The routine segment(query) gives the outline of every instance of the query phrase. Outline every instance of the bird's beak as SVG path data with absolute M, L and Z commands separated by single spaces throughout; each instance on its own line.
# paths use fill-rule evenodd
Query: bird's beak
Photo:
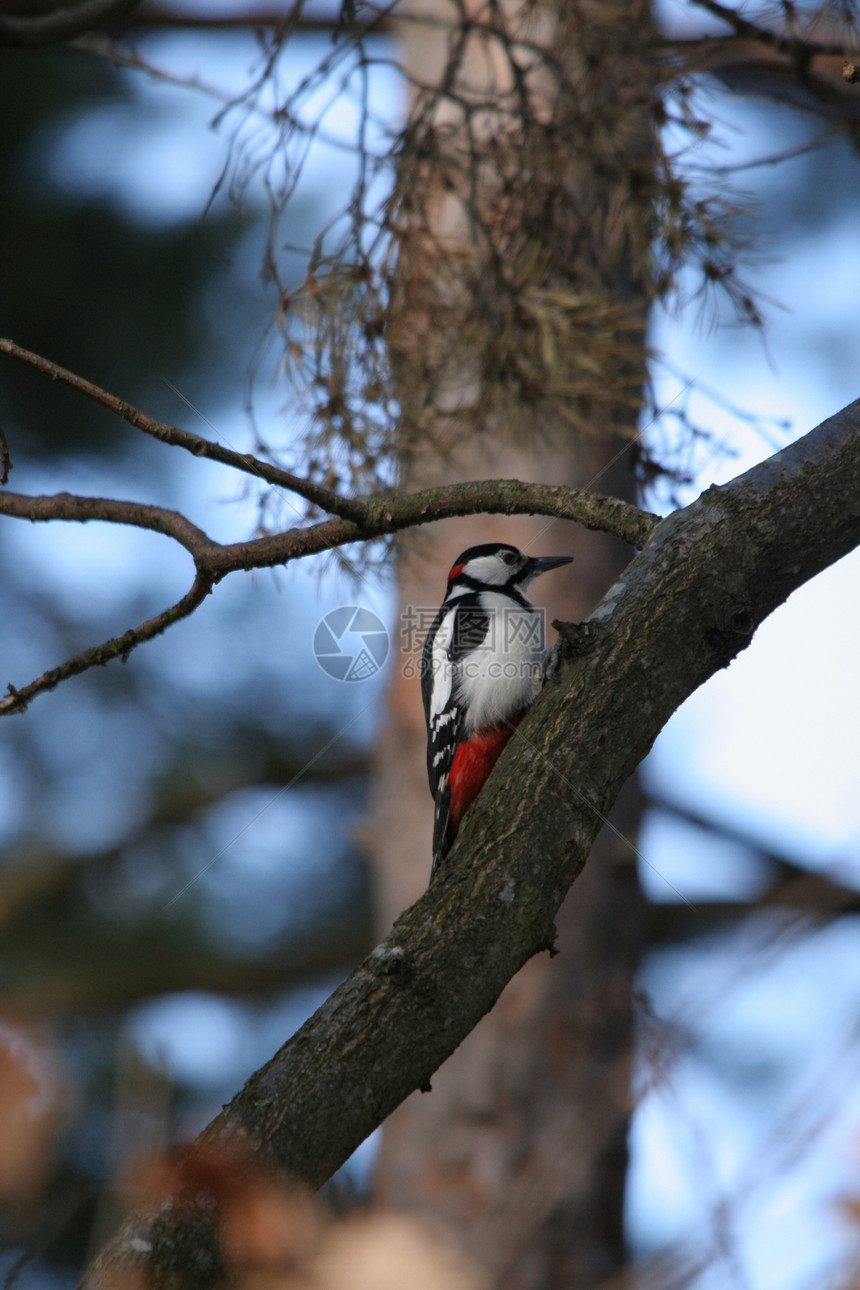
M 549 556 L 545 557 L 530 558 L 528 566 L 529 577 L 534 577 L 566 564 L 573 562 L 573 557 L 569 556 Z

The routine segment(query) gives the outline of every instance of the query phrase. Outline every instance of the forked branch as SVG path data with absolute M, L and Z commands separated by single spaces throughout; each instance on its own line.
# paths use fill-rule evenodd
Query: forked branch
M 198 576 L 192 589 L 183 600 L 147 622 L 78 655 L 19 689 L 9 683 L 7 696 L 0 700 L 0 717 L 23 711 L 31 698 L 83 670 L 129 654 L 137 646 L 192 612 L 226 574 L 278 565 L 353 543 L 370 540 L 440 519 L 475 514 L 539 514 L 578 521 L 587 527 L 608 532 L 637 547 L 644 545 L 658 519 L 630 504 L 581 490 L 509 480 L 496 480 L 433 488 L 406 496 L 354 498 L 364 517 L 361 523 L 338 518 L 239 543 L 219 545 L 178 512 L 157 506 L 128 501 L 72 495 L 37 496 L 0 492 L 0 514 L 35 521 L 62 520 L 84 522 L 92 520 L 132 525 L 168 536 L 180 543 L 194 558 Z
M 10 683 L 7 695 L 0 700 L 0 716 L 23 711 L 32 697 L 89 668 L 122 656 L 192 612 L 219 581 L 229 573 L 275 566 L 354 543 L 372 540 L 437 520 L 474 514 L 537 514 L 577 521 L 590 528 L 610 532 L 637 549 L 645 545 L 658 518 L 626 502 L 578 489 L 508 480 L 488 480 L 426 489 L 406 496 L 392 493 L 346 497 L 247 454 L 242 454 L 187 431 L 156 420 L 107 391 L 7 339 L 0 339 L 0 350 L 80 392 L 146 434 L 298 494 L 330 514 L 330 519 L 237 543 L 219 544 L 176 510 L 134 501 L 59 493 L 48 497 L 0 491 L 0 514 L 35 522 L 58 521 L 122 523 L 168 536 L 189 552 L 195 562 L 196 579 L 187 596 L 155 617 L 75 656 L 18 689 Z M 9 461 L 5 440 L 0 440 L 0 465 Z

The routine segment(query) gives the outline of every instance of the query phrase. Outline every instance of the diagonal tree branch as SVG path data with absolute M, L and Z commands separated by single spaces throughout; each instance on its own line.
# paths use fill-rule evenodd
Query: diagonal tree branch
M 25 711 L 30 700 L 38 694 L 54 689 L 59 683 L 90 668 L 120 657 L 124 661 L 136 646 L 155 637 L 179 620 L 191 614 L 212 590 L 216 577 L 207 567 L 207 560 L 221 548 L 183 515 L 163 507 L 115 499 L 85 497 L 64 493 L 51 496 L 31 496 L 4 491 L 0 496 L 0 513 L 34 522 L 56 520 L 84 522 L 94 520 L 125 524 L 150 530 L 173 538 L 187 550 L 195 561 L 196 577 L 189 591 L 180 601 L 124 633 L 85 650 L 42 674 L 20 689 L 8 682 L 6 695 L 0 699 L 0 717 Z
M 727 23 L 739 37 L 754 40 L 786 56 L 801 66 L 818 55 L 843 57 L 853 47 L 842 42 L 820 42 L 778 32 L 749 20 L 733 7 L 721 3 L 717 0 L 692 0 L 692 3 Z
M 638 548 L 645 542 L 657 518 L 632 505 L 582 490 L 501 480 L 478 482 L 426 490 L 404 498 L 394 493 L 346 498 L 330 489 L 247 454 L 240 453 L 193 433 L 156 420 L 100 387 L 5 338 L 0 338 L 0 350 L 82 393 L 137 428 L 163 442 L 260 478 L 265 482 L 288 489 L 340 519 L 341 523 L 326 522 L 307 528 L 293 528 L 285 533 L 220 548 L 217 577 L 239 569 L 270 566 L 305 555 L 314 554 L 356 541 L 365 541 L 433 520 L 476 513 L 537 513 L 578 520 L 587 526 L 611 532 Z M 119 518 L 114 515 L 57 514 L 27 518 Z M 139 523 L 133 518 L 119 522 Z
M 103 665 L 116 658 L 126 659 L 136 646 L 159 635 L 176 622 L 190 615 L 203 601 L 212 589 L 213 581 L 211 576 L 198 570 L 191 588 L 178 602 L 127 631 L 120 637 L 111 638 L 74 656 L 58 666 L 45 672 L 29 684 L 18 690 L 9 682 L 6 695 L 0 699 L 0 716 L 23 712 L 31 698 L 38 694 L 55 688 L 59 683 L 96 665 Z
M 533 954 L 553 947 L 555 912 L 578 874 L 616 796 L 677 705 L 749 643 L 757 626 L 795 589 L 860 543 L 860 407 L 859 400 L 799 441 L 722 488 L 711 487 L 694 504 L 667 517 L 579 632 L 563 660 L 559 684 L 548 686 L 523 722 L 463 825 L 439 880 L 396 923 L 388 936 L 205 1130 L 189 1153 L 230 1150 L 237 1141 L 258 1160 L 318 1187 L 411 1091 L 429 1088 L 430 1077 L 495 1002 L 507 982 Z M 83 1281 L 90 1290 L 116 1283 L 118 1271 L 142 1273 L 152 1285 L 203 1289 L 222 1270 L 212 1196 L 198 1195 L 130 1219 Z
M 91 382 L 5 338 L 0 338 L 0 351 L 29 365 L 83 394 L 143 432 L 167 444 L 180 447 L 196 456 L 216 461 L 293 492 L 325 511 L 335 515 L 360 518 L 361 512 L 352 499 L 344 498 L 333 490 L 272 465 L 250 454 L 243 454 L 196 434 L 157 420 Z

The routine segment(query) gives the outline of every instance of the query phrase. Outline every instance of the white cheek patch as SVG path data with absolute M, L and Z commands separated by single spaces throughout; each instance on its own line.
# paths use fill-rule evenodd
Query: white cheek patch
M 474 558 L 467 563 L 464 569 L 464 574 L 485 585 L 503 585 L 509 578 L 513 570 L 511 565 L 506 564 L 498 555 L 489 555 Z

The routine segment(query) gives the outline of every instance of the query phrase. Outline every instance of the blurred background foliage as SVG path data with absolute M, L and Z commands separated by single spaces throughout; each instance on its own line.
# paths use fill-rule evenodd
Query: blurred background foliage
M 279 1045 L 371 943 L 371 891 L 359 844 L 369 763 L 385 677 L 353 688 L 322 684 L 310 647 L 313 626 L 325 610 L 357 593 L 333 570 L 268 573 L 230 580 L 192 617 L 129 661 L 79 676 L 3 725 L 0 753 L 0 978 L 4 1003 L 0 1031 L 0 1196 L 5 1265 L 21 1286 L 66 1287 L 114 1221 L 114 1183 L 131 1157 L 187 1137 Z M 777 1288 L 845 1283 L 852 1240 L 851 1211 L 839 1211 L 860 1151 L 858 885 L 857 856 L 833 854 L 776 821 L 722 818 L 722 805 L 683 791 L 683 738 L 659 747 L 645 783 L 653 797 L 640 848 L 651 905 L 651 946 L 640 979 L 641 1050 L 629 1227 L 633 1250 L 647 1257 L 641 1284 Z M 0 53 L 0 331 L 156 415 L 253 448 L 256 431 L 241 413 L 246 377 L 274 305 L 260 274 L 270 214 L 261 192 L 246 191 L 241 209 L 221 199 L 200 219 L 223 158 L 223 140 L 205 129 L 211 106 L 78 49 Z M 0 681 L 20 684 L 79 649 L 148 615 L 185 589 L 185 556 L 155 534 L 9 523 L 0 524 Z M 254 497 L 224 471 L 158 446 L 71 392 L 4 360 L 0 415 L 12 452 L 14 489 L 131 495 L 178 507 L 219 537 L 247 535 L 259 520 Z M 769 152 L 798 150 L 791 162 L 746 173 L 759 205 L 749 229 L 764 257 L 817 266 L 815 294 L 832 274 L 856 300 L 856 157 L 843 139 L 807 151 L 821 124 L 747 98 L 741 105 L 711 85 L 711 109 Z M 694 391 L 652 430 L 653 448 L 703 487 L 702 467 L 732 475 L 746 454 L 771 450 L 717 429 L 705 446 L 689 426 L 721 421 L 723 404 Z M 857 372 L 856 333 L 809 301 L 789 337 L 781 321 L 782 355 L 812 354 L 821 383 L 849 387 Z M 173 48 L 243 75 L 256 47 L 248 34 L 147 37 L 154 54 Z M 310 245 L 338 180 L 330 171 L 311 173 L 290 213 L 292 242 Z M 681 357 L 700 371 L 738 371 L 748 334 L 699 335 Z M 263 397 L 257 411 L 271 441 L 289 441 L 276 400 Z M 678 353 L 668 314 L 654 314 L 654 346 Z M 752 402 L 758 435 L 787 412 Z M 384 614 L 389 594 L 379 578 L 359 593 Z M 824 256 L 849 227 L 855 232 L 841 264 Z M 302 58 L 319 60 L 328 37 L 303 37 Z M 815 610 L 811 633 L 825 648 L 829 625 Z M 716 377 L 743 407 L 743 383 Z M 760 265 L 752 274 L 762 292 L 775 289 Z M 856 691 L 840 697 L 856 725 Z
M 276 1047 L 334 978 L 370 945 L 368 885 L 352 834 L 363 805 L 372 710 L 363 719 L 348 692 L 316 700 L 308 625 L 328 607 L 312 576 L 265 574 L 212 599 L 181 638 L 159 641 L 142 666 L 109 668 L 75 679 L 59 704 L 45 703 L 3 729 L 0 834 L 0 954 L 8 1060 L 0 1074 L 14 1122 L 38 1082 L 42 1109 L 31 1125 L 33 1138 L 13 1144 L 3 1128 L 0 1191 L 4 1201 L 3 1234 L 8 1247 L 31 1242 L 42 1252 L 20 1284 L 67 1284 L 91 1243 L 91 1226 L 102 1186 L 129 1147 L 183 1137 Z M 189 210 L 172 212 L 159 137 L 175 126 L 171 108 L 140 101 L 129 78 L 105 61 L 72 49 L 0 54 L 0 245 L 2 245 L 2 332 L 166 419 L 193 417 L 172 389 L 224 422 L 224 405 L 240 402 L 253 346 L 272 307 L 249 260 L 263 242 L 266 212 L 250 204 L 241 213 L 225 201 L 200 223 L 207 192 L 198 185 Z M 150 534 L 37 533 L 34 547 L 9 524 L 0 535 L 3 684 L 160 609 L 188 573 L 172 545 Z M 63 488 L 208 509 L 240 537 L 255 528 L 255 507 L 226 472 L 201 476 L 197 464 L 165 451 L 90 403 L 15 364 L 2 371 L 2 423 L 12 450 L 12 486 L 29 492 Z M 110 171 L 127 163 L 123 147 L 134 148 L 140 184 L 154 189 L 148 212 L 110 191 Z M 185 1067 L 168 1069 L 159 1046 L 159 1029 L 204 1027 L 210 1038 L 188 1046 Z M 115 128 L 108 145 L 92 160 L 107 175 L 101 192 L 82 184 L 75 166 L 75 146 L 94 147 L 101 123 Z M 360 714 L 352 730 L 307 768 L 348 717 Z M 95 132 L 88 145 L 74 138 L 86 126 Z M 155 139 L 147 173 L 146 141 Z

